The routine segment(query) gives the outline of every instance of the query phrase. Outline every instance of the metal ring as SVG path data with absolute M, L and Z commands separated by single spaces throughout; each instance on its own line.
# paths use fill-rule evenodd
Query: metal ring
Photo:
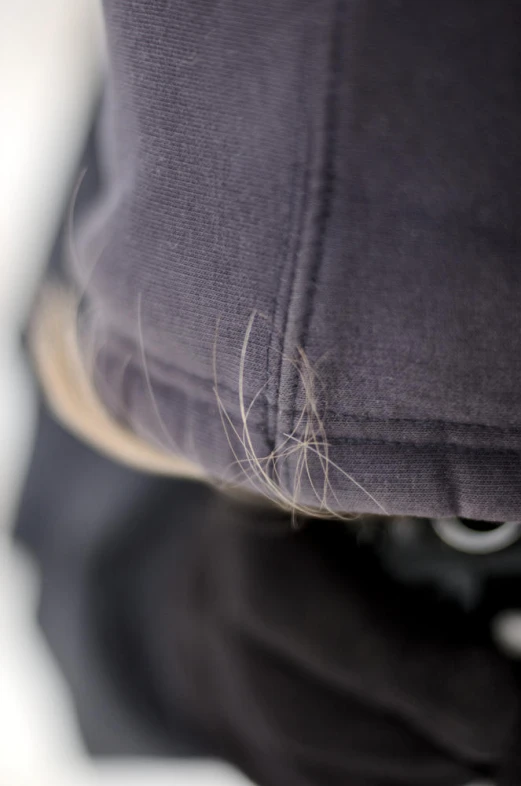
M 449 519 L 436 519 L 431 522 L 434 530 L 440 539 L 449 546 L 459 551 L 471 554 L 486 554 L 501 551 L 516 542 L 521 535 L 521 522 L 509 521 L 501 523 L 496 529 L 484 532 L 479 532 L 468 528 L 460 518 L 451 518 Z

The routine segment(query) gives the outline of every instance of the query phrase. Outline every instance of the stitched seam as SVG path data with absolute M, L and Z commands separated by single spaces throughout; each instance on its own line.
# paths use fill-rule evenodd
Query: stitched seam
M 409 447 L 417 449 L 431 448 L 464 452 L 479 452 L 481 456 L 485 453 L 489 453 L 512 456 L 520 456 L 521 450 L 502 448 L 484 448 L 481 446 L 466 446 L 450 443 L 422 442 L 400 441 L 396 440 L 370 439 L 345 437 L 328 440 L 328 446 L 357 445 L 392 446 Z
M 521 424 L 505 427 L 469 422 L 462 422 L 434 419 L 398 418 L 382 418 L 352 414 L 346 411 L 334 410 L 328 408 L 325 414 L 344 418 L 353 422 L 379 425 L 392 424 L 401 424 L 430 427 L 447 428 L 468 432 L 473 431 L 486 434 L 509 435 L 521 434 Z M 187 380 L 195 382 L 209 394 L 213 394 L 213 381 L 187 372 L 171 364 L 159 364 L 163 368 L 172 371 Z M 149 366 L 148 370 L 151 378 L 158 387 L 174 387 L 171 383 L 158 377 Z M 235 408 L 233 401 L 237 399 L 237 391 L 222 384 L 219 389 L 230 396 L 229 406 Z M 143 374 L 142 364 L 135 354 L 129 361 L 137 373 Z M 294 418 L 301 412 L 293 407 L 282 411 Z M 105 344 L 102 350 L 112 355 L 117 354 L 117 350 L 112 350 Z M 113 334 L 109 340 L 119 341 L 119 336 Z M 333 442 L 344 437 L 333 438 L 327 442 Z M 246 398 L 246 403 L 251 403 L 251 399 Z M 152 358 L 152 365 L 156 360 Z M 188 395 L 184 390 L 183 395 Z
M 342 32 L 341 22 L 343 14 L 344 0 L 336 0 L 332 23 L 332 33 L 330 47 L 330 54 L 325 123 L 325 152 L 322 181 L 321 207 L 317 222 L 317 229 L 316 242 L 308 284 L 308 300 L 306 309 L 304 313 L 301 335 L 301 343 L 304 348 L 306 344 L 312 316 L 314 311 L 318 277 L 322 261 L 327 227 L 329 222 L 336 177 L 335 166 L 335 158 L 337 146 L 337 125 L 339 85 L 341 72 Z
M 506 427 L 469 422 L 461 422 L 446 420 L 406 418 L 382 418 L 367 416 L 361 416 L 344 411 L 339 411 L 326 409 L 325 415 L 331 415 L 349 420 L 355 423 L 379 424 L 403 424 L 432 427 L 448 427 L 456 429 L 482 431 L 487 433 L 494 432 L 501 434 L 521 433 L 521 424 L 516 424 Z M 296 410 L 292 409 L 291 412 L 295 416 Z
M 328 439 L 329 447 L 354 446 L 368 446 L 383 447 L 388 446 L 392 447 L 411 448 L 419 450 L 430 449 L 464 453 L 474 453 L 478 452 L 482 455 L 484 451 L 494 455 L 516 457 L 520 455 L 521 449 L 493 447 L 467 446 L 450 443 L 444 443 L 427 441 L 421 442 L 402 440 L 395 440 L 364 438 L 342 437 Z M 141 366 L 137 367 L 132 358 L 126 369 L 125 374 L 130 371 L 131 364 L 140 379 L 143 375 Z M 168 383 L 156 380 L 158 387 L 172 389 Z M 253 424 L 262 432 L 264 423 Z M 185 392 L 181 391 L 182 395 L 187 396 Z
M 306 191 L 304 197 L 302 211 L 302 218 L 298 230 L 298 235 L 295 253 L 295 259 L 292 270 L 293 278 L 284 317 L 283 329 L 282 350 L 285 348 L 287 331 L 288 327 L 290 310 L 295 287 L 295 276 L 303 245 L 305 218 L 308 211 L 310 199 L 310 192 L 309 188 L 311 172 L 311 144 L 308 153 L 308 163 L 305 181 Z M 287 410 L 281 405 L 281 393 L 280 389 L 281 381 L 283 358 L 283 351 L 281 351 L 280 361 L 277 376 L 277 424 L 280 424 L 280 418 L 282 414 L 289 414 L 293 423 L 296 413 L 295 404 Z M 279 473 L 285 477 L 286 488 L 289 488 L 290 476 L 289 462 L 287 462 L 278 469 Z M 297 374 L 295 370 L 293 374 L 295 391 L 294 400 L 296 399 L 298 387 Z M 278 433 L 281 429 L 277 427 L 275 437 L 275 445 L 277 439 Z M 274 467 L 269 469 L 271 474 L 274 470 Z M 293 430 L 292 424 L 289 431 Z
M 311 225 L 315 224 L 314 247 L 311 253 L 311 263 L 305 287 L 308 301 L 302 318 L 302 327 L 300 331 L 300 344 L 304 346 L 313 309 L 313 299 L 315 292 L 315 284 L 321 260 L 333 189 L 334 173 L 334 156 L 336 145 L 336 117 L 341 37 L 339 30 L 339 20 L 344 0 L 335 0 L 332 13 L 327 70 L 327 78 L 323 128 L 324 140 L 321 152 L 323 158 L 318 175 L 320 185 L 318 191 L 319 210 L 318 217 L 311 219 Z M 293 406 L 285 409 L 280 402 L 280 382 L 281 374 L 279 370 L 278 423 L 278 433 L 285 430 L 280 428 L 281 414 L 291 412 L 291 420 L 289 431 L 293 431 L 295 415 L 297 411 L 296 402 L 300 386 L 298 372 L 295 368 L 291 377 L 291 383 Z M 286 346 L 290 307 L 295 295 L 296 278 L 295 273 L 299 265 L 294 265 L 294 278 L 284 326 L 283 341 Z M 291 477 L 290 462 L 285 462 L 282 469 L 286 486 L 291 488 Z M 296 255 L 297 260 L 301 258 L 305 231 L 302 224 Z M 308 193 L 304 205 L 303 216 L 308 212 L 310 202 Z M 308 192 L 311 169 L 310 165 L 308 176 Z M 293 352 L 297 347 L 291 347 Z
M 302 231 L 304 220 L 307 210 L 309 195 L 310 163 L 310 154 L 311 148 L 309 140 L 309 130 L 306 125 L 306 135 L 305 144 L 306 148 L 304 173 L 300 180 L 297 176 L 298 163 L 297 156 L 294 163 L 293 184 L 302 183 L 302 193 L 298 216 L 293 232 L 289 231 L 285 251 L 285 256 L 290 255 L 290 278 L 293 283 L 302 242 Z M 275 381 L 275 387 L 273 400 L 275 404 L 271 407 L 271 418 L 269 422 L 270 446 L 271 451 L 275 449 L 277 437 L 277 408 L 280 412 L 285 411 L 279 406 L 280 398 L 281 370 L 283 361 L 284 337 L 286 333 L 289 316 L 292 287 L 290 282 L 288 289 L 285 305 L 282 315 L 283 321 L 281 333 L 276 330 L 272 330 L 269 352 L 270 358 L 273 354 L 275 341 L 279 342 L 279 351 L 275 355 L 277 359 L 273 377 Z M 276 297 L 276 308 L 280 306 L 280 300 Z M 297 207 L 295 198 L 292 203 L 292 208 Z M 268 375 L 270 376 L 271 359 L 268 366 Z M 272 471 L 272 466 L 268 471 Z
M 290 188 L 291 194 L 291 201 L 287 221 L 285 241 L 283 248 L 281 265 L 279 265 L 279 276 L 288 258 L 291 268 L 291 276 L 293 276 L 297 255 L 294 250 L 291 254 L 295 233 L 292 229 L 297 206 L 296 191 L 296 185 L 298 181 L 298 140 L 295 136 L 295 147 L 297 148 L 291 168 Z M 271 380 L 274 380 L 275 387 L 272 402 L 279 402 L 280 372 L 282 361 L 282 351 L 274 353 L 274 346 L 277 339 L 282 343 L 276 330 L 272 328 L 267 355 L 267 379 L 269 388 Z M 268 452 L 274 451 L 276 443 L 276 425 L 277 417 L 275 404 L 270 406 L 268 389 L 264 395 L 266 405 L 268 444 Z M 282 337 L 285 333 L 289 309 L 288 301 L 290 296 L 291 288 L 290 286 L 283 311 L 284 318 Z M 277 291 L 273 298 L 272 313 L 275 320 L 280 307 L 280 299 Z M 306 173 L 303 188 L 304 192 L 301 213 L 305 211 L 307 196 L 307 175 L 308 165 L 306 165 Z M 273 375 L 270 372 L 272 367 L 274 354 L 278 358 Z M 298 221 L 296 231 L 297 237 L 301 221 Z M 268 467 L 270 473 L 272 468 Z

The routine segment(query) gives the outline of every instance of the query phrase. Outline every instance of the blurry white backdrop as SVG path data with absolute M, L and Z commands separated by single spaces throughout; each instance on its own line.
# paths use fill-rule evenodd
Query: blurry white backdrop
M 203 765 L 128 760 L 96 765 L 86 757 L 76 727 L 68 693 L 34 622 L 38 593 L 38 575 L 27 558 L 10 544 L 9 533 L 23 474 L 30 452 L 35 416 L 34 392 L 19 355 L 19 333 L 40 272 L 47 260 L 85 140 L 102 73 L 103 43 L 101 12 L 94 0 L 0 0 L 0 264 L 0 727 L 0 786 L 123 786 L 206 786 L 236 786 L 246 782 L 226 767 L 211 763 Z

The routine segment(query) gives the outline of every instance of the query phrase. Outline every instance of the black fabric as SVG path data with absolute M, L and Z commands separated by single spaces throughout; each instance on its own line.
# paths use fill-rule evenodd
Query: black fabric
M 421 784 L 463 784 L 489 775 L 499 784 L 521 783 L 516 751 L 518 746 L 519 687 L 510 665 L 493 649 L 485 620 L 467 614 L 427 592 L 404 590 L 386 577 L 369 549 L 357 545 L 354 537 L 339 524 L 309 524 L 296 534 L 289 525 L 277 534 L 252 526 L 229 500 L 215 498 L 206 513 L 200 506 L 197 525 L 182 550 L 165 534 L 148 555 L 143 584 L 149 610 L 146 639 L 152 671 L 165 699 L 188 708 L 224 756 L 233 759 L 261 786 L 349 783 L 366 786 Z
M 498 786 L 517 786 L 521 781 L 519 762 L 520 685 L 509 663 L 495 651 L 488 636 L 488 613 L 469 615 L 430 592 L 403 588 L 386 576 L 369 547 L 357 545 L 352 524 L 301 522 L 303 529 L 295 531 L 290 517 L 236 501 L 199 484 L 152 479 L 125 471 L 99 457 L 68 435 L 43 412 L 34 456 L 18 520 L 17 536 L 37 559 L 43 581 L 39 620 L 72 690 L 84 739 L 93 755 L 220 756 L 237 764 L 260 786 L 351 783 L 357 786 L 464 785 L 479 777 L 493 777 Z
M 106 189 L 78 238 L 75 273 L 86 287 L 90 305 L 83 323 L 83 337 L 97 359 L 94 383 L 113 414 L 145 437 L 202 465 L 210 475 L 254 485 L 246 458 L 273 456 L 262 466 L 290 498 L 319 508 L 325 502 L 335 510 L 500 520 L 521 518 L 521 350 L 520 297 L 521 207 L 520 6 L 516 0 L 221 0 L 152 0 L 107 0 L 108 84 L 102 132 Z M 312 383 L 315 408 L 300 417 Z M 251 442 L 243 435 L 246 412 Z M 298 439 L 309 447 L 296 451 Z
M 182 711 L 170 703 L 168 724 L 162 711 L 162 702 L 156 693 L 148 664 L 143 654 L 143 632 L 129 613 L 134 603 L 132 581 L 126 581 L 121 592 L 115 563 L 111 570 L 111 581 L 105 581 L 100 601 L 100 568 L 112 554 L 115 542 L 124 551 L 125 539 L 143 527 L 150 533 L 165 520 L 174 532 L 179 521 L 173 512 L 178 507 L 190 505 L 191 484 L 177 484 L 131 472 L 97 455 L 62 429 L 43 407 L 40 411 L 34 452 L 25 483 L 15 529 L 16 539 L 33 555 L 41 581 L 38 615 L 39 623 L 70 689 L 82 735 L 88 750 L 93 756 L 206 756 L 210 752 L 201 735 L 190 724 Z

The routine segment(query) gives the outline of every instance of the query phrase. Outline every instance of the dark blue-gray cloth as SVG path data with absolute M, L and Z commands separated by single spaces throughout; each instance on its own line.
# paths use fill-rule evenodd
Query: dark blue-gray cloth
M 105 194 L 79 233 L 76 274 L 87 287 L 88 307 L 82 323 L 83 339 L 97 361 L 94 382 L 104 402 L 115 416 L 147 438 L 191 459 L 216 478 L 252 478 L 251 459 L 295 502 L 337 510 L 501 520 L 521 518 L 521 6 L 514 0 L 174 0 L 105 0 L 108 40 L 108 88 L 102 127 Z M 302 415 L 307 397 L 316 404 Z

